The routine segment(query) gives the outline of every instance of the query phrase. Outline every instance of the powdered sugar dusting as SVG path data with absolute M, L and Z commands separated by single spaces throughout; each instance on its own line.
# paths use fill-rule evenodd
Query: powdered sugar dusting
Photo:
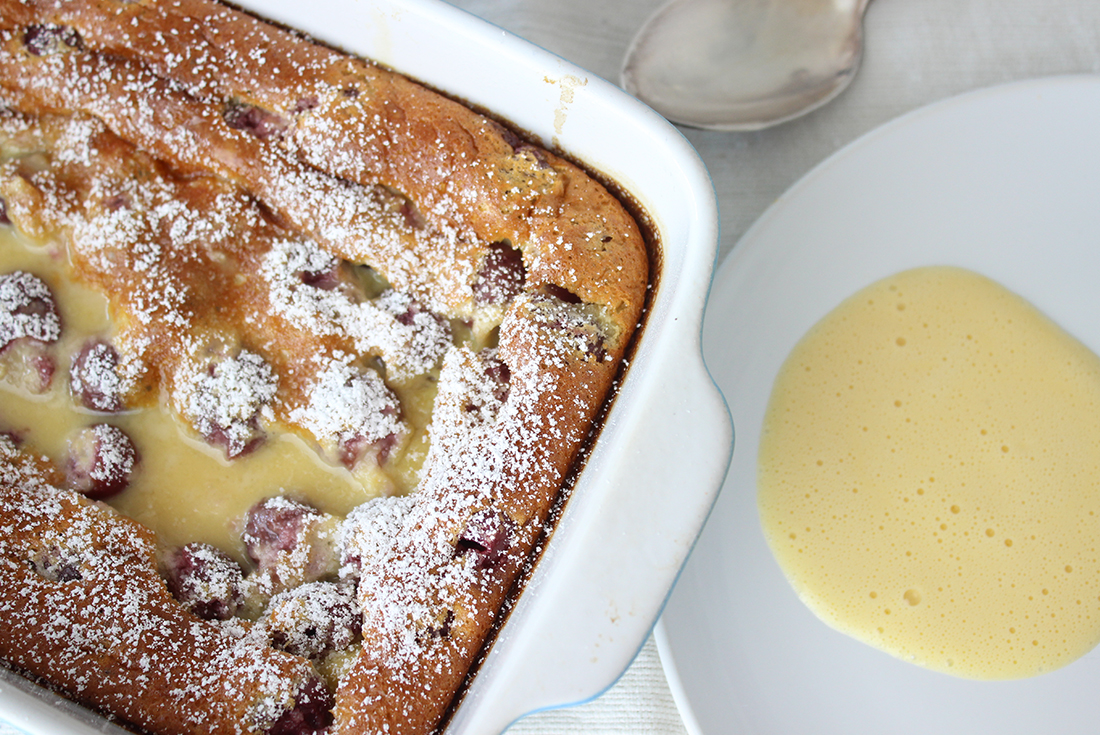
M 368 443 L 404 434 L 398 401 L 376 374 L 352 377 L 372 355 L 383 360 L 386 380 L 400 383 L 432 371 L 452 339 L 448 323 L 418 305 L 416 301 L 391 289 L 378 298 L 368 298 L 352 281 L 330 289 L 310 279 L 342 270 L 341 262 L 308 239 L 293 238 L 264 220 L 255 202 L 215 180 L 196 178 L 180 181 L 160 171 L 115 138 L 99 123 L 79 116 L 71 119 L 51 118 L 36 127 L 25 122 L 20 133 L 50 153 L 54 165 L 47 169 L 17 172 L 48 206 L 46 220 L 52 227 L 71 231 L 72 253 L 86 279 L 107 292 L 126 318 L 117 339 L 118 364 L 111 368 L 106 348 L 89 352 L 85 371 L 74 373 L 73 391 L 101 387 L 103 397 L 131 394 L 150 373 L 170 379 L 176 410 L 203 436 L 233 457 L 252 448 L 262 436 L 262 422 L 286 420 L 310 431 L 321 446 L 331 449 L 350 442 Z M 262 347 L 236 363 L 202 357 L 212 341 Z M 244 322 L 214 319 L 209 337 L 194 334 L 196 323 L 209 323 L 211 313 L 240 314 Z M 261 267 L 228 277 L 230 266 L 255 262 Z M 234 305 L 241 292 L 255 294 L 260 303 Z M 315 395 L 299 398 L 294 391 L 311 386 L 320 388 Z M 349 450 L 337 458 L 356 462 L 362 454 Z M 88 406 L 98 410 L 118 410 L 106 404 Z M 283 340 L 292 327 L 289 353 Z
M 237 722 L 239 732 L 266 728 L 292 704 L 302 681 L 312 675 L 307 665 L 289 656 L 275 652 L 237 623 L 222 626 L 187 617 L 178 606 L 166 605 L 167 592 L 155 569 L 156 549 L 150 534 L 101 505 L 81 501 L 78 496 L 50 485 L 46 474 L 5 437 L 0 440 L 0 588 L 23 592 L 0 596 L 0 613 L 15 637 L 0 639 L 0 652 L 17 665 L 50 676 L 75 693 L 104 699 L 121 715 L 153 729 L 173 721 L 204 731 L 216 722 Z M 150 688 L 163 693 L 159 711 L 146 712 L 137 704 Z M 21 648 L 11 649 L 9 640 L 24 641 Z
M 130 440 L 122 430 L 110 424 L 97 424 L 92 427 L 97 443 L 98 461 L 92 467 L 90 474 L 92 480 L 102 483 L 116 482 L 119 477 L 128 477 L 133 470 L 136 463 L 136 459 Z
M 390 288 L 376 300 L 377 311 L 364 320 L 364 331 L 375 336 L 380 345 L 383 357 L 390 355 L 398 358 L 387 362 L 387 373 L 399 381 L 420 374 L 426 373 L 436 366 L 446 350 L 451 346 L 451 332 L 445 320 L 424 308 L 409 294 Z
M 420 674 L 422 660 L 439 646 L 449 645 L 445 632 L 452 627 L 470 625 L 473 618 L 491 617 L 504 593 L 502 577 L 495 576 L 493 562 L 461 541 L 465 529 L 474 517 L 487 512 L 499 519 L 503 549 L 527 548 L 540 525 L 526 508 L 539 505 L 540 485 L 560 485 L 563 468 L 553 461 L 548 446 L 580 441 L 583 429 L 567 429 L 563 420 L 559 430 L 547 432 L 539 416 L 574 413 L 560 402 L 561 381 L 544 373 L 534 364 L 511 376 L 510 389 L 503 399 L 496 371 L 499 361 L 494 350 L 477 353 L 462 346 L 451 351 L 444 360 L 431 431 L 433 440 L 421 485 L 409 511 L 385 524 L 383 535 L 391 533 L 393 523 L 400 522 L 391 550 L 364 567 L 359 597 L 364 609 L 364 644 L 367 654 L 407 683 Z M 514 550 L 501 555 L 515 560 Z
M 20 452 L 12 436 L 0 433 L 0 487 L 25 487 L 29 492 L 36 492 L 49 488 L 50 484 L 47 474 L 42 466 L 34 462 L 30 456 Z M 42 512 L 49 512 L 46 508 Z
M 311 242 L 281 240 L 274 243 L 263 259 L 261 274 L 269 285 L 273 310 L 297 326 L 324 335 L 345 335 L 351 338 L 357 353 L 378 355 L 386 362 L 388 378 L 400 382 L 432 370 L 451 342 L 451 334 L 446 322 L 425 310 L 419 310 L 410 296 L 391 289 L 376 300 L 357 300 L 341 289 L 323 289 L 303 282 L 302 273 L 322 273 L 335 270 L 340 262 Z
M 0 348 L 19 338 L 30 338 L 49 343 L 56 341 L 60 337 L 61 322 L 54 303 L 53 296 L 48 287 L 38 277 L 22 271 L 0 276 Z
M 278 594 L 271 601 L 261 623 L 266 629 L 269 638 L 277 648 L 315 660 L 321 659 L 330 653 L 351 647 L 359 633 L 361 624 L 353 586 L 326 581 L 314 581 Z
M 371 566 L 384 551 L 391 546 L 393 540 L 402 526 L 413 502 L 413 496 L 388 496 L 375 499 L 359 506 L 350 513 L 340 527 L 339 546 L 342 563 L 341 576 L 358 578 L 359 568 Z
M 404 433 L 404 426 L 399 417 L 399 404 L 376 372 L 368 368 L 359 369 L 347 362 L 335 359 L 323 367 L 310 391 L 307 405 L 290 412 L 291 419 L 298 422 L 318 436 L 334 437 L 344 443 L 360 438 L 371 444 L 392 434 Z
M 224 439 L 228 456 L 234 456 L 243 452 L 256 437 L 261 418 L 273 419 L 269 406 L 277 391 L 277 379 L 271 368 L 260 356 L 248 351 L 241 351 L 238 355 L 215 360 L 203 359 L 197 356 L 188 361 L 176 377 L 171 399 L 182 416 L 203 436 Z
M 86 408 L 104 412 L 118 412 L 122 406 L 121 398 L 132 388 L 132 380 L 125 380 L 123 374 L 118 370 L 119 356 L 115 348 L 103 341 L 95 340 L 85 345 L 75 357 L 70 370 L 70 388 L 75 400 Z
M 470 233 L 457 233 L 438 221 L 411 228 L 406 213 L 409 200 L 383 186 L 360 184 L 321 173 L 298 159 L 294 151 L 271 145 L 226 123 L 218 106 L 207 105 L 141 65 L 88 53 L 53 54 L 36 61 L 33 77 L 0 44 L 0 68 L 23 77 L 20 91 L 57 107 L 84 111 L 101 119 L 120 136 L 158 155 L 179 161 L 185 168 L 211 170 L 231 180 L 248 182 L 251 192 L 301 231 L 306 232 L 343 257 L 385 268 L 394 285 L 413 293 L 434 310 L 455 315 L 473 302 L 470 281 L 474 263 L 458 253 L 472 250 L 476 240 L 456 247 Z

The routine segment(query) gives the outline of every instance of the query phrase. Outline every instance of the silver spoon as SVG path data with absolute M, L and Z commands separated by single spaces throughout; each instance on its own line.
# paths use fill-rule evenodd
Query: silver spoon
M 672 0 L 649 19 L 630 45 L 622 72 L 623 87 L 673 122 L 695 127 L 722 130 L 756 130 L 792 119 L 823 105 L 841 92 L 853 78 L 862 54 L 862 19 L 869 0 Z

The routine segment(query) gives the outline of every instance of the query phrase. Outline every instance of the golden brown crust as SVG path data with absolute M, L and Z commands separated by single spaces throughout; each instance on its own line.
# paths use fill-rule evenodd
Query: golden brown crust
M 381 355 L 399 376 L 400 358 L 270 315 L 276 298 L 269 283 L 251 276 L 286 239 L 312 240 L 332 257 L 373 266 L 394 285 L 445 316 L 499 330 L 499 348 L 451 347 L 442 362 L 424 476 L 405 513 L 357 565 L 363 648 L 337 691 L 336 726 L 340 733 L 427 733 L 443 717 L 496 620 L 608 393 L 645 299 L 648 257 L 636 224 L 604 188 L 562 158 L 523 142 L 498 124 L 391 72 L 323 47 L 208 0 L 160 2 L 0 0 L 0 97 L 28 117 L 27 135 L 58 141 L 70 126 L 88 124 L 92 150 L 60 167 L 49 182 L 16 171 L 0 180 L 13 220 L 28 232 L 66 232 L 80 278 L 109 292 L 122 324 L 167 336 L 156 344 L 137 335 L 150 386 L 172 385 L 196 333 L 232 333 L 278 376 L 274 418 L 326 444 L 300 413 L 327 358 L 344 352 Z M 233 200 L 248 223 L 233 231 L 235 246 L 218 251 L 233 260 L 237 275 L 196 251 L 172 256 L 189 301 L 170 317 L 141 314 L 125 237 L 113 243 L 114 262 L 81 260 L 81 228 L 120 202 L 102 182 L 139 179 L 198 212 Z M 479 286 L 495 247 L 521 251 L 523 283 L 503 298 L 485 297 Z M 123 665 L 126 656 L 165 656 L 165 682 L 203 668 L 200 660 L 164 644 L 144 640 L 116 656 L 120 679 L 144 675 Z M 192 622 L 165 592 L 147 557 L 138 575 L 150 592 L 141 604 L 172 628 Z M 183 724 L 152 721 L 164 688 L 150 687 L 120 714 L 157 731 L 184 732 Z M 23 605 L 43 605 L 28 574 L 0 582 L 0 592 Z M 266 729 L 231 696 L 216 728 Z M 62 675 L 57 684 L 108 709 L 121 706 L 109 691 L 90 693 Z M 13 636 L 6 657 L 37 672 L 13 653 L 37 633 L 28 631 Z M 257 216 L 244 192 L 261 202 L 274 219 Z M 299 671 L 287 662 L 289 679 L 301 688 Z M 65 201 L 67 208 L 42 208 L 46 201 Z
M 19 451 L 8 437 L 0 437 L 3 466 L 0 486 L 0 612 L 6 628 L 0 639 L 0 656 L 90 702 L 156 733 L 235 733 L 245 729 L 264 731 L 291 707 L 305 684 L 316 677 L 306 662 L 249 639 L 244 628 L 233 629 L 195 618 L 174 602 L 157 570 L 156 546 L 149 530 L 71 492 L 57 488 L 59 475 L 52 467 Z
M 168 3 L 99 0 L 36 10 L 38 18 L 75 27 L 88 47 L 140 63 L 127 77 L 146 67 L 159 78 L 176 81 L 206 105 L 204 125 L 218 127 L 215 118 L 231 100 L 257 105 L 287 127 L 269 141 L 318 169 L 369 188 L 381 184 L 412 198 L 420 214 L 446 235 L 447 257 L 461 269 L 464 283 L 451 285 L 438 299 L 454 310 L 471 310 L 470 287 L 485 244 L 504 240 L 523 250 L 530 288 L 553 283 L 589 302 L 603 304 L 621 332 L 634 327 L 642 300 L 637 284 L 646 282 L 647 256 L 637 226 L 606 190 L 563 159 L 526 144 L 491 121 L 396 74 L 314 44 L 236 11 L 201 0 Z M 221 164 L 235 170 L 262 200 L 260 172 L 246 169 L 257 157 L 249 142 L 235 141 L 246 148 Z M 50 91 L 84 95 L 78 80 L 91 78 L 92 69 L 81 70 Z M 175 96 L 166 89 L 155 89 L 152 104 L 165 104 Z M 382 259 L 358 256 L 381 269 L 400 287 L 408 287 L 388 273 Z M 186 120 L 185 114 L 173 114 L 171 119 Z
M 271 280 L 266 262 L 281 255 L 280 249 L 296 244 L 295 235 L 265 220 L 255 202 L 226 181 L 207 175 L 180 176 L 111 133 L 94 119 L 79 116 L 9 117 L 0 124 L 10 143 L 40 155 L 14 160 L 0 172 L 0 195 L 6 200 L 9 216 L 23 231 L 40 236 L 52 233 L 69 241 L 68 255 L 77 279 L 109 295 L 118 332 L 113 340 L 127 362 L 139 366 L 123 402 L 132 408 L 157 402 L 161 388 L 188 381 L 195 356 L 223 357 L 245 349 L 261 356 L 278 381 L 270 405 L 275 418 L 321 446 L 327 439 L 299 418 L 315 389 L 315 376 L 338 354 L 374 355 L 388 360 L 392 377 L 411 357 L 397 354 L 378 335 L 354 336 L 340 330 L 338 324 L 318 324 L 324 314 L 311 321 L 295 319 L 289 309 L 279 309 L 281 280 Z M 402 325 L 395 316 L 375 310 L 375 327 L 397 339 L 414 340 L 413 326 Z M 172 232 L 194 226 L 197 221 L 205 224 L 197 237 L 176 237 Z M 43 157 L 50 162 L 48 174 L 38 170 Z M 444 344 L 428 346 L 442 354 Z M 431 352 L 420 360 L 436 362 Z M 146 262 L 153 252 L 157 262 Z

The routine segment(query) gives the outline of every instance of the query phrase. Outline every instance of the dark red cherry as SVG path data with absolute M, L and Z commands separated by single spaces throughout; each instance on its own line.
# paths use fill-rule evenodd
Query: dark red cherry
M 177 549 L 170 553 L 165 560 L 166 580 L 170 591 L 181 604 L 199 617 L 211 620 L 225 620 L 233 616 L 240 607 L 243 597 L 243 574 L 239 565 L 229 556 L 211 545 L 195 542 Z
M 128 486 L 138 459 L 138 453 L 131 439 L 121 428 L 108 424 L 97 424 L 80 430 L 70 438 L 65 466 L 69 487 L 93 499 L 102 500 L 116 495 Z
M 122 410 L 121 382 L 117 369 L 119 362 L 118 351 L 109 343 L 98 339 L 87 342 L 75 355 L 70 370 L 70 388 L 75 402 L 84 407 L 95 411 L 113 413 Z
M 242 536 L 248 556 L 260 569 L 273 568 L 280 553 L 294 550 L 304 537 L 309 523 L 320 517 L 320 511 L 309 505 L 279 495 L 261 501 L 248 511 Z

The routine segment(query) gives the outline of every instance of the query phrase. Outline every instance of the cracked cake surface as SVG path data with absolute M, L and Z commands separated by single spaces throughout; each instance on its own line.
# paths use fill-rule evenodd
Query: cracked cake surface
M 135 727 L 157 733 L 431 733 L 440 727 L 547 528 L 549 513 L 591 437 L 643 310 L 649 259 L 636 222 L 606 189 L 571 163 L 520 138 L 499 123 L 392 72 L 210 0 L 0 0 L 0 655 L 7 664 Z

